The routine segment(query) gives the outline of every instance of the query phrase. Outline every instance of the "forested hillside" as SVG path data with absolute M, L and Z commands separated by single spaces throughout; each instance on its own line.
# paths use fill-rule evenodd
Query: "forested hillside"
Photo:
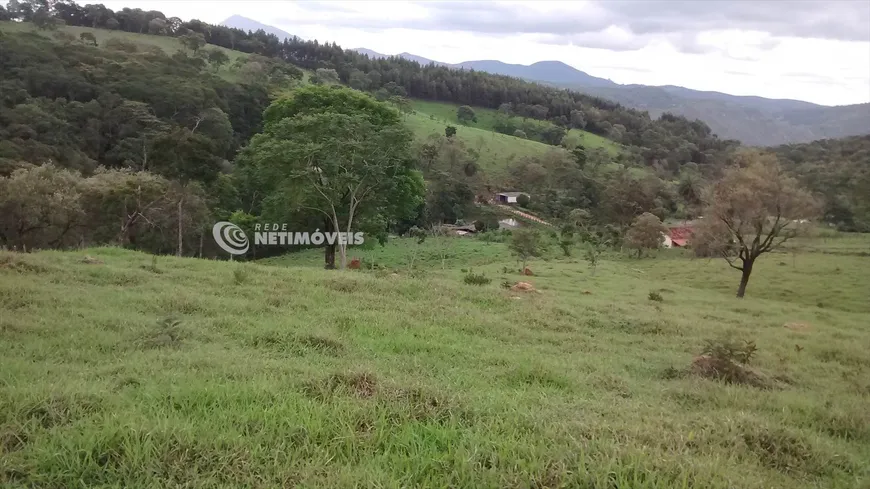
M 549 120 L 567 128 L 578 128 L 613 139 L 621 143 L 644 148 L 642 155 L 648 164 L 664 161 L 675 168 L 684 163 L 693 162 L 701 164 L 714 163 L 717 153 L 734 144 L 717 139 L 703 122 L 667 115 L 653 121 L 646 113 L 626 108 L 616 103 L 568 90 L 558 89 L 509 77 L 437 66 L 422 66 L 418 63 L 399 58 L 372 59 L 351 49 L 343 49 L 337 45 L 302 40 L 296 37 L 282 40 L 262 30 L 248 32 L 219 25 L 211 25 L 195 20 L 184 22 L 176 18 L 167 18 L 162 12 L 125 9 L 114 12 L 100 5 L 83 7 L 71 2 L 57 2 L 54 7 L 55 18 L 69 25 L 110 28 L 133 32 L 175 36 L 198 33 L 210 44 L 284 60 L 307 69 L 334 69 L 340 81 L 356 89 L 375 91 L 381 87 L 396 95 L 468 105 L 502 109 L 526 118 Z M 39 10 L 13 13 L 20 20 L 32 20 Z
M 795 174 L 807 188 L 823 196 L 825 204 L 825 219 L 840 226 L 842 230 L 870 232 L 870 135 L 857 137 L 821 140 L 810 143 L 780 146 L 773 149 L 785 166 Z
M 18 249 L 51 248 L 110 243 L 161 253 L 213 255 L 208 237 L 215 220 L 232 220 L 244 228 L 278 219 L 323 229 L 332 226 L 302 198 L 296 178 L 311 178 L 309 171 L 287 156 L 316 141 L 337 153 L 321 157 L 357 158 L 357 153 L 342 153 L 349 143 L 363 145 L 371 156 L 390 154 L 407 181 L 400 191 L 382 186 L 375 194 L 392 197 L 351 218 L 376 237 L 456 221 L 477 222 L 483 229 L 497 226 L 496 214 L 477 204 L 501 190 L 523 190 L 536 196 L 527 207 L 552 221 L 566 222 L 583 215 L 584 225 L 598 225 L 617 244 L 634 218 L 648 211 L 662 219 L 698 217 L 704 188 L 731 161 L 738 142 L 719 140 L 704 123 L 666 114 L 658 119 L 607 101 L 502 76 L 430 66 L 395 58 L 375 60 L 337 46 L 293 38 L 282 41 L 264 31 L 248 32 L 131 9 L 115 12 L 100 5 L 79 6 L 71 2 L 42 3 L 21 2 L 1 15 L 19 21 L 0 23 L 0 246 Z M 789 168 L 824 198 L 827 219 L 845 229 L 866 229 L 870 208 L 866 201 L 866 138 L 776 149 Z M 306 109 L 291 111 L 263 128 L 263 114 L 289 105 Z M 334 121 L 310 118 L 334 113 Z M 335 135 L 321 141 L 319 129 Z M 252 247 L 251 256 L 262 256 L 263 250 Z M 347 196 L 338 194 L 340 208 Z

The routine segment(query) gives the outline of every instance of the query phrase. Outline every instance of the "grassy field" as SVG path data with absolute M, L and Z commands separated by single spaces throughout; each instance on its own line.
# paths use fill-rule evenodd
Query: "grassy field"
M 62 26 L 57 31 L 69 33 L 78 41 L 81 33 L 88 32 L 92 33 L 101 47 L 108 39 L 117 38 L 145 47 L 152 46 L 160 48 L 168 54 L 173 54 L 179 50 L 185 50 L 179 40 L 173 37 L 131 33 L 122 31 L 89 28 L 76 26 Z M 236 72 L 230 66 L 239 58 L 243 58 L 249 56 L 244 53 L 214 45 L 206 45 L 206 49 L 219 49 L 229 56 L 230 61 L 217 72 L 221 77 L 234 82 L 238 77 Z M 0 22 L 0 31 L 11 32 L 34 32 L 49 38 L 53 37 L 53 31 L 39 30 L 31 23 L 7 22 Z
M 443 102 L 413 100 L 412 104 L 416 111 L 426 115 L 431 115 L 448 123 L 455 125 L 459 128 L 463 127 L 459 122 L 456 116 L 459 105 Z M 616 143 L 601 136 L 577 129 L 571 129 L 569 133 L 578 135 L 583 145 L 588 149 L 602 148 L 615 157 L 620 152 L 620 146 Z M 482 129 L 488 131 L 494 131 L 494 127 L 497 111 L 493 109 L 478 107 L 473 107 L 478 122 L 472 123 L 464 127 Z
M 505 244 L 468 239 L 428 240 L 422 245 L 397 239 L 384 248 L 354 252 L 387 268 L 371 271 L 324 272 L 312 251 L 252 264 L 160 257 L 111 248 L 28 254 L 0 253 L 0 483 L 5 487 L 318 487 L 865 488 L 870 480 L 870 328 L 870 257 L 864 255 L 870 236 L 836 241 L 837 255 L 818 237 L 798 251 L 761 257 L 744 300 L 733 298 L 739 276 L 720 260 L 699 260 L 663 250 L 655 259 L 635 260 L 607 255 L 593 275 L 583 260 L 549 255 L 530 264 L 534 277 L 520 277 Z M 757 343 L 751 367 L 766 383 L 729 384 L 693 374 L 688 368 L 706 341 L 728 336 Z M 463 284 L 463 269 L 470 267 L 494 280 L 481 287 Z M 510 292 L 499 284 L 528 279 L 539 293 Z M 412 253 L 417 254 L 413 273 L 408 267 Z
M 468 147 L 478 152 L 480 156 L 478 163 L 487 175 L 494 177 L 501 175 L 512 163 L 524 157 L 538 155 L 544 152 L 558 149 L 538 142 L 502 134 L 479 128 L 459 125 L 457 129 L 457 137 L 464 141 Z M 406 124 L 413 132 L 416 138 L 421 141 L 433 134 L 444 134 L 447 122 L 438 118 L 430 118 L 429 114 L 418 113 L 405 115 Z

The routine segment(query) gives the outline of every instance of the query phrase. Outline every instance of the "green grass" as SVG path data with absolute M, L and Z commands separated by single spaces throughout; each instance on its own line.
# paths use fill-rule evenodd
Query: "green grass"
M 153 46 L 161 49 L 168 54 L 171 55 L 184 48 L 178 39 L 173 37 L 131 33 L 117 30 L 97 29 L 75 26 L 61 26 L 58 31 L 66 32 L 73 36 L 77 43 L 82 32 L 91 32 L 97 40 L 99 46 L 103 46 L 108 39 L 117 38 L 143 46 Z M 208 44 L 204 49 L 219 49 L 229 56 L 230 61 L 216 72 L 222 77 L 230 81 L 236 81 L 238 77 L 237 73 L 230 66 L 239 58 L 244 58 L 248 55 L 239 51 L 227 49 L 219 46 Z M 39 30 L 31 23 L 7 22 L 0 22 L 0 31 L 7 32 L 32 32 L 37 33 L 45 37 L 52 38 L 53 31 Z
M 800 251 L 792 267 L 790 254 L 762 256 L 743 301 L 733 298 L 739 276 L 721 260 L 699 260 L 663 250 L 656 259 L 634 260 L 615 254 L 605 257 L 594 276 L 581 259 L 556 259 L 556 250 L 529 265 L 536 275 L 521 277 L 504 244 L 459 238 L 446 245 L 451 254 L 442 270 L 438 239 L 421 245 L 415 274 L 406 267 L 416 244 L 401 239 L 369 252 L 389 270 L 324 272 L 313 261 L 313 251 L 253 264 L 159 257 L 112 248 L 0 255 L 0 485 L 15 487 L 326 487 L 867 488 L 870 453 L 870 400 L 869 256 Z M 755 341 L 758 351 L 751 367 L 771 381 L 767 389 L 705 379 L 686 370 L 706 341 L 727 335 Z M 515 293 L 500 286 L 520 280 L 531 281 L 540 293 Z M 463 268 L 494 279 L 488 286 L 465 285 Z M 663 297 L 661 302 L 647 298 L 653 290 Z M 83 263 L 86 254 L 101 262 Z
M 412 100 L 413 109 L 425 115 L 431 115 L 448 123 L 462 127 L 456 116 L 459 105 L 450 103 L 418 100 Z M 584 146 L 588 149 L 600 148 L 605 150 L 612 156 L 618 155 L 621 149 L 619 144 L 601 136 L 577 129 L 571 129 L 569 133 L 579 135 Z M 470 123 L 464 127 L 494 131 L 497 111 L 493 109 L 478 107 L 473 107 L 478 122 Z
M 617 156 L 621 151 L 621 147 L 618 143 L 598 135 L 577 129 L 570 129 L 569 133 L 579 135 L 582 144 L 587 150 L 600 148 L 606 151 L 611 156 Z
M 454 104 L 446 102 L 427 101 L 413 99 L 412 103 L 414 110 L 428 115 L 432 115 L 436 117 L 452 124 L 460 124 L 457 118 L 457 110 L 460 104 Z M 478 122 L 471 122 L 467 126 L 494 132 L 494 127 L 496 120 L 497 110 L 493 109 L 478 107 L 473 107 Z
M 466 146 L 478 152 L 480 156 L 478 163 L 488 176 L 495 177 L 500 175 L 513 163 L 524 157 L 539 155 L 547 151 L 559 150 L 552 146 L 537 142 L 473 127 L 458 125 L 456 137 L 465 142 Z M 409 114 L 405 116 L 406 125 L 413 131 L 416 138 L 421 141 L 433 134 L 443 135 L 448 122 L 437 118 L 433 119 L 427 114 L 418 112 L 414 114 Z

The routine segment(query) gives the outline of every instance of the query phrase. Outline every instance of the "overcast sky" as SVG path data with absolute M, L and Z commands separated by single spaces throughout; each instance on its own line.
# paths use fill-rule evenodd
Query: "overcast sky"
M 125 7 L 162 10 L 166 15 L 217 23 L 236 13 L 305 38 L 339 43 L 344 48 L 365 47 L 388 55 L 406 52 L 449 63 L 492 58 L 510 63 L 530 64 L 541 60 L 559 60 L 590 74 L 626 84 L 671 85 L 736 94 L 804 100 L 830 106 L 870 102 L 870 0 L 817 1 L 670 1 L 648 0 L 633 1 L 495 2 L 369 2 L 185 0 L 109 0 L 102 3 L 115 10 Z

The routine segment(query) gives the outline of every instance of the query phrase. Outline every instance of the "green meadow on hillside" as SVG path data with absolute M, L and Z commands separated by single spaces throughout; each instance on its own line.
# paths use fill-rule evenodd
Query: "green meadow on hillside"
M 503 172 L 514 162 L 524 157 L 537 155 L 556 148 L 539 142 L 519 138 L 473 127 L 458 125 L 456 137 L 464 141 L 467 146 L 480 154 L 479 165 L 488 175 L 495 177 Z M 406 123 L 413 132 L 418 141 L 422 141 L 433 134 L 443 134 L 448 123 L 442 119 L 432 118 L 427 114 L 418 112 L 404 116 Z
M 733 298 L 739 276 L 721 260 L 693 259 L 674 249 L 642 261 L 608 254 L 593 273 L 579 255 L 560 259 L 555 250 L 529 264 L 535 276 L 521 277 L 505 244 L 474 239 L 391 241 L 386 247 L 351 251 L 382 265 L 374 271 L 326 271 L 319 268 L 316 250 L 250 263 L 159 257 L 113 248 L 26 254 L 0 252 L 0 485 L 11 487 L 377 487 L 790 488 L 861 488 L 870 481 L 870 370 L 867 292 L 870 288 L 870 235 L 806 240 L 795 253 L 766 254 L 758 262 L 745 300 Z M 757 349 L 749 364 L 754 382 L 731 384 L 701 376 L 689 368 L 708 340 L 753 341 Z M 466 285 L 462 279 L 470 268 L 493 279 L 487 286 Z M 512 292 L 501 283 L 531 282 L 539 292 Z M 418 254 L 412 270 L 408 257 Z
M 453 125 L 457 125 L 458 128 L 463 126 L 458 120 L 456 115 L 459 105 L 443 102 L 413 100 L 412 105 L 416 111 L 427 115 L 431 115 Z M 569 132 L 579 136 L 583 145 L 588 149 L 600 148 L 605 150 L 612 156 L 616 156 L 620 151 L 620 145 L 610 140 L 592 133 L 572 128 Z M 495 109 L 472 107 L 478 120 L 463 127 L 467 127 L 494 131 L 495 120 L 497 113 Z
M 444 134 L 445 125 L 451 124 L 457 127 L 459 138 L 480 154 L 480 166 L 495 177 L 513 162 L 523 157 L 537 155 L 552 149 L 550 145 L 493 132 L 492 127 L 496 110 L 475 107 L 478 123 L 467 126 L 459 124 L 456 119 L 456 105 L 448 103 L 414 100 L 412 104 L 417 113 L 406 115 L 406 121 L 418 140 L 423 140 L 432 134 Z M 68 33 L 78 41 L 80 33 L 92 32 L 100 46 L 113 37 L 140 45 L 141 50 L 153 45 L 171 54 L 184 49 L 178 38 L 74 26 L 60 26 L 57 31 Z M 248 57 L 246 53 L 208 44 L 205 48 L 223 50 L 231 60 L 217 72 L 221 77 L 230 81 L 238 81 L 238 72 L 231 66 L 237 59 Z M 613 155 L 619 151 L 617 144 L 597 135 L 573 129 L 571 133 L 579 133 L 586 148 L 604 148 Z M 0 31 L 11 32 L 32 32 L 52 39 L 53 32 L 36 28 L 32 23 L 0 22 Z M 302 70 L 305 83 L 311 74 L 308 70 Z
M 139 45 L 143 49 L 150 46 L 157 47 L 170 55 L 184 48 L 179 40 L 173 37 L 133 33 L 122 31 L 102 29 L 97 29 L 75 26 L 60 26 L 56 32 L 64 32 L 74 36 L 75 42 L 79 42 L 80 33 L 88 32 L 94 35 L 99 45 L 103 45 L 107 41 L 114 38 L 121 39 Z M 235 80 L 237 76 L 231 66 L 238 58 L 245 58 L 249 55 L 242 52 L 228 49 L 213 45 L 206 45 L 204 49 L 215 49 L 223 51 L 229 58 L 229 62 L 217 72 L 221 77 L 231 81 Z M 11 32 L 30 32 L 39 34 L 52 39 L 53 31 L 37 29 L 32 23 L 12 22 L 0 22 L 0 31 Z

